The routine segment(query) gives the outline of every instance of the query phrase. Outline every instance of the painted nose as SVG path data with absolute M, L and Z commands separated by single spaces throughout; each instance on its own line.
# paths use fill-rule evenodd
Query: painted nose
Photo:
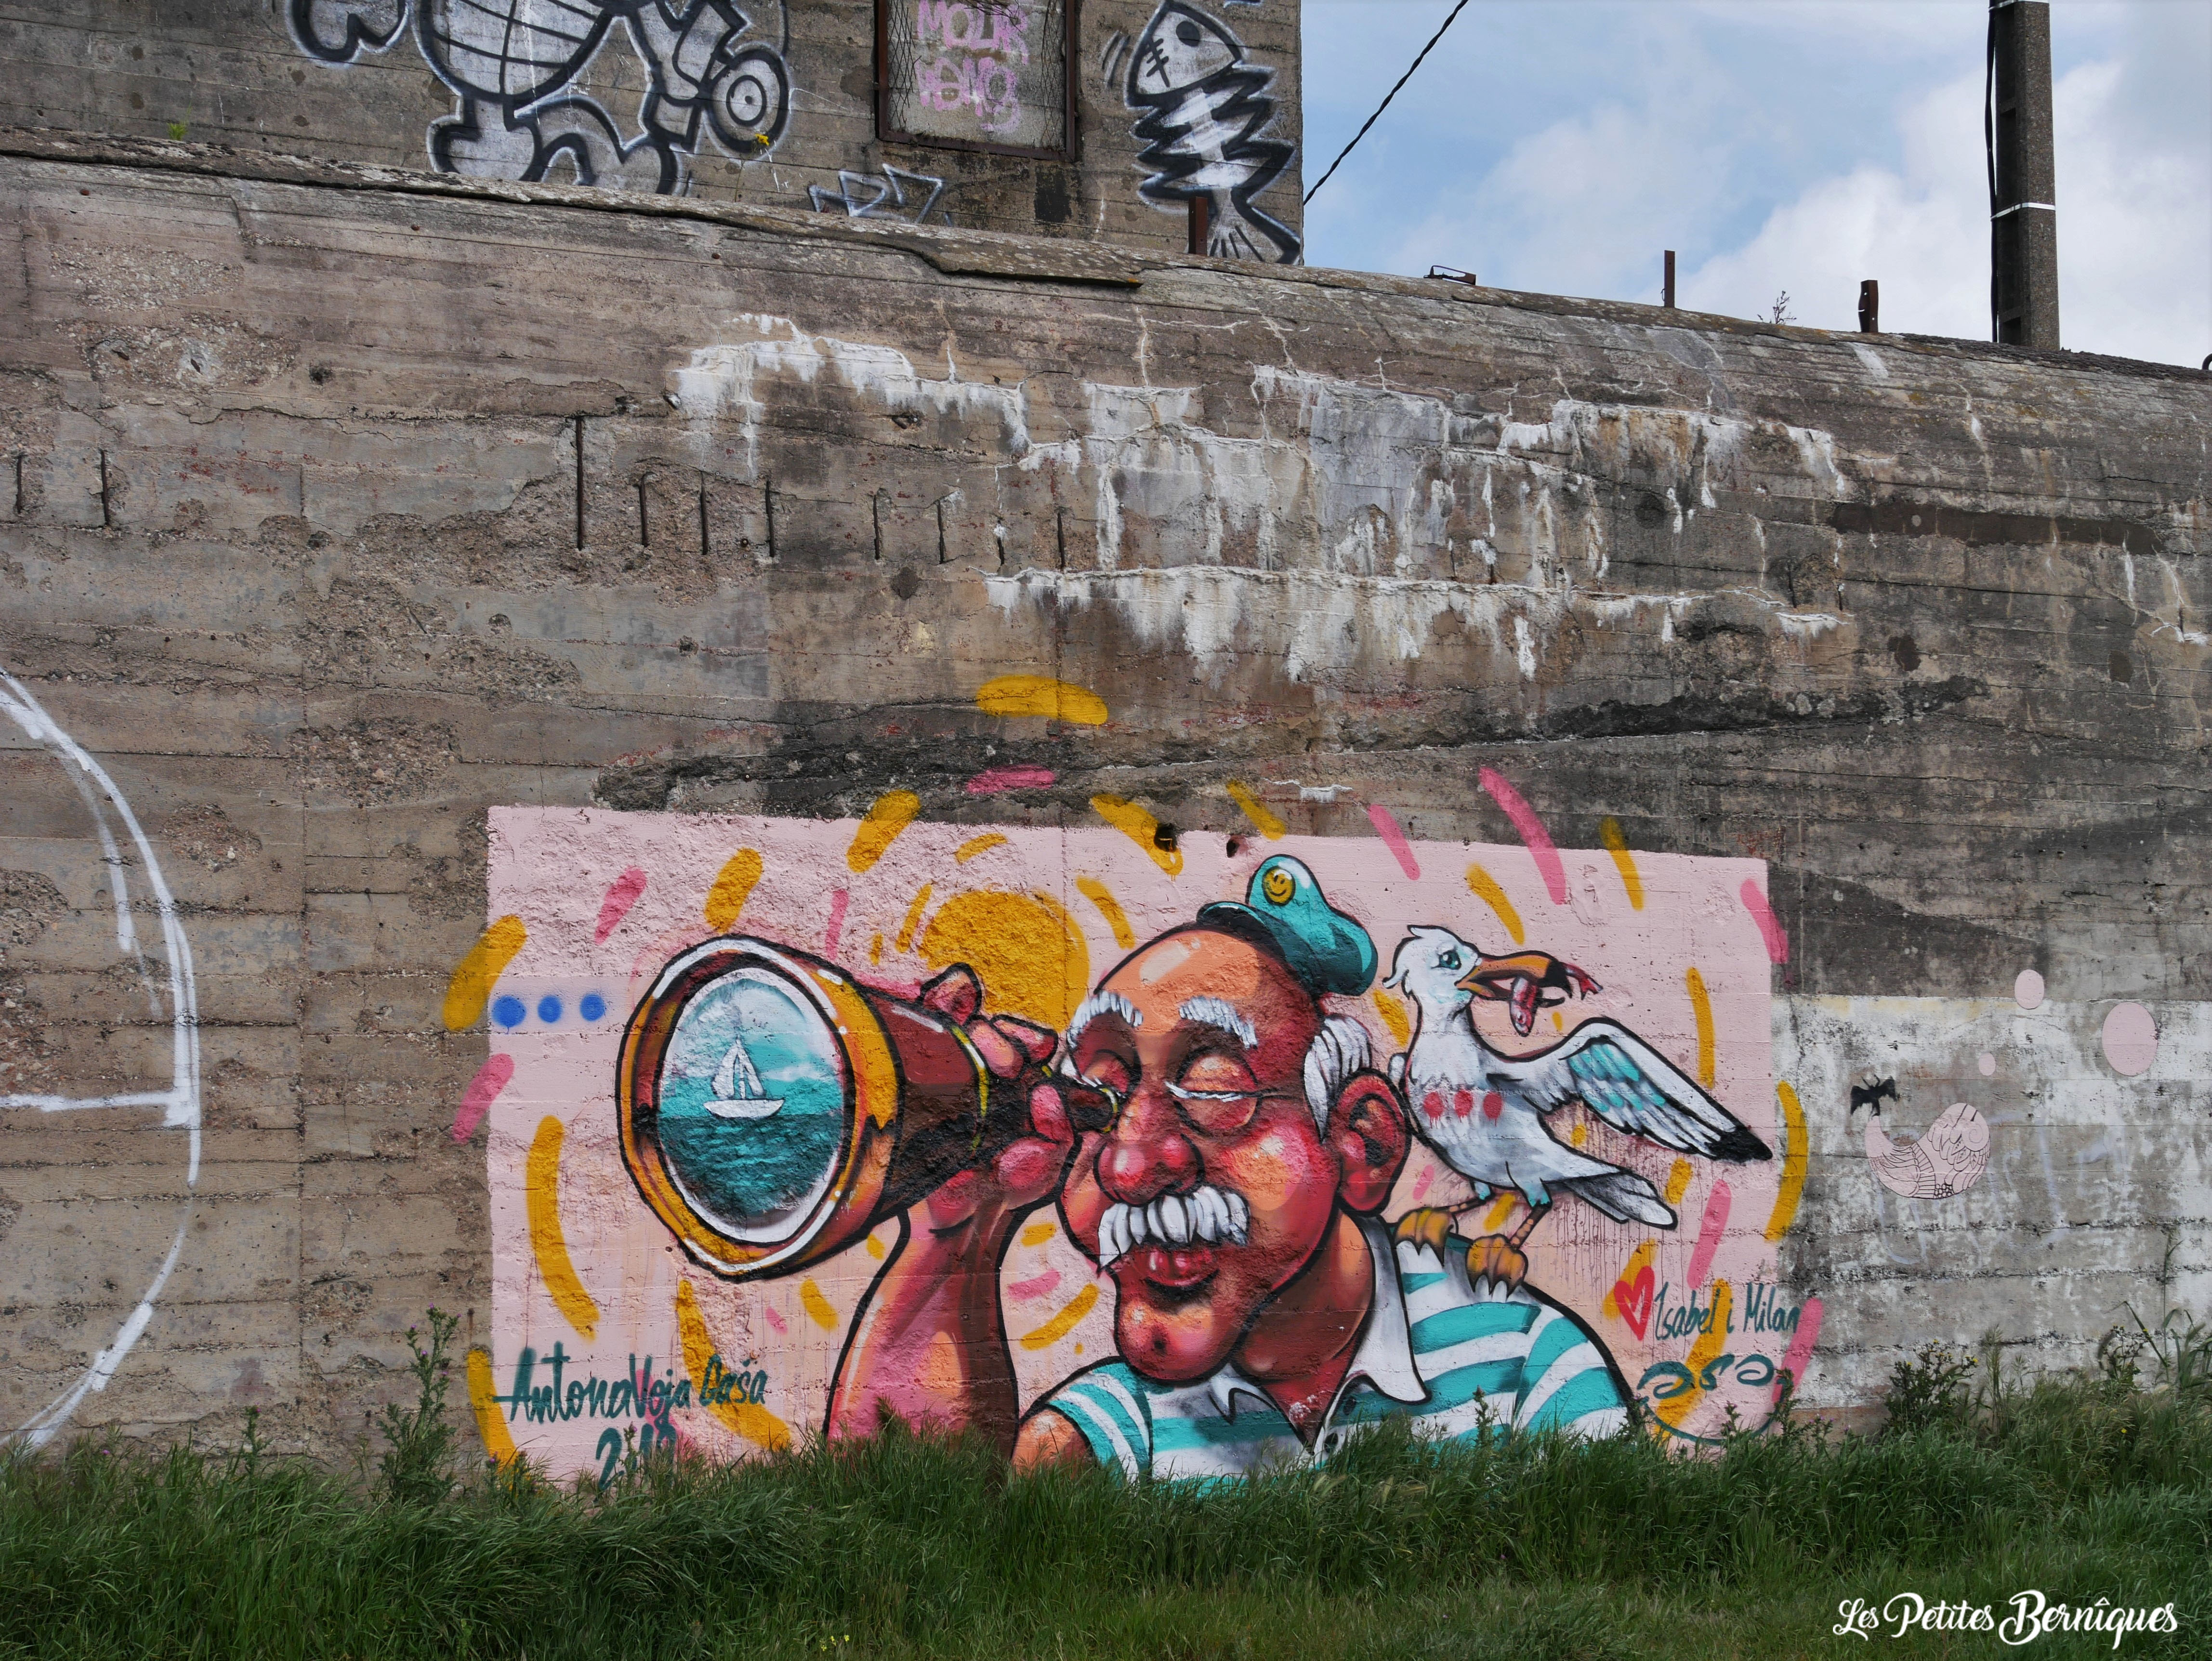
M 1187 1137 L 1164 1092 L 1147 1087 L 1128 1103 L 1097 1159 L 1097 1171 L 1101 1187 L 1111 1201 L 1139 1207 L 1163 1195 L 1183 1192 L 1196 1185 L 1200 1171 L 1197 1150 Z

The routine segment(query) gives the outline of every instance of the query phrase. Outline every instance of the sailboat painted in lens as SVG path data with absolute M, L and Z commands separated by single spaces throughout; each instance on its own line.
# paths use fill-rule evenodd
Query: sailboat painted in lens
M 776 1114 L 785 1104 L 784 1098 L 766 1096 L 763 1081 L 742 1040 L 734 1037 L 710 1082 L 711 1093 L 702 1104 L 717 1117 L 732 1120 L 757 1120 Z

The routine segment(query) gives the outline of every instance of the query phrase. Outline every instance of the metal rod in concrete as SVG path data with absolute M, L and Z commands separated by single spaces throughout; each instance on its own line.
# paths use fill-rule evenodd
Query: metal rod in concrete
M 1988 44 L 1990 93 L 1986 119 L 1990 161 L 1993 339 L 2000 343 L 2055 350 L 2060 346 L 2050 17 L 2048 0 L 1991 0 Z
M 1676 305 L 1676 252 L 1669 249 L 1663 252 L 1662 306 L 1671 308 Z

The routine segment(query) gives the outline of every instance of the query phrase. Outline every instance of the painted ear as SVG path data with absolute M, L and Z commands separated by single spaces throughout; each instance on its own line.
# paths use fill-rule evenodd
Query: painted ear
M 1360 1215 L 1375 1213 L 1386 1202 L 1408 1153 L 1410 1135 L 1403 1106 L 1396 1092 L 1381 1074 L 1364 1069 L 1346 1080 L 1333 1104 L 1328 1123 L 1328 1141 L 1340 1160 L 1339 1198 L 1346 1209 Z

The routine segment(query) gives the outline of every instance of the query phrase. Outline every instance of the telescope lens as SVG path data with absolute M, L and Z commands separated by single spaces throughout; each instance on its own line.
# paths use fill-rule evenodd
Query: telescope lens
M 741 1243 L 783 1242 L 820 1201 L 838 1170 L 844 1139 L 846 1087 L 840 1044 L 813 1003 L 769 968 L 749 963 L 707 983 L 684 1006 L 673 1027 L 660 1073 L 657 1134 L 670 1176 L 684 1197 L 714 1229 Z

